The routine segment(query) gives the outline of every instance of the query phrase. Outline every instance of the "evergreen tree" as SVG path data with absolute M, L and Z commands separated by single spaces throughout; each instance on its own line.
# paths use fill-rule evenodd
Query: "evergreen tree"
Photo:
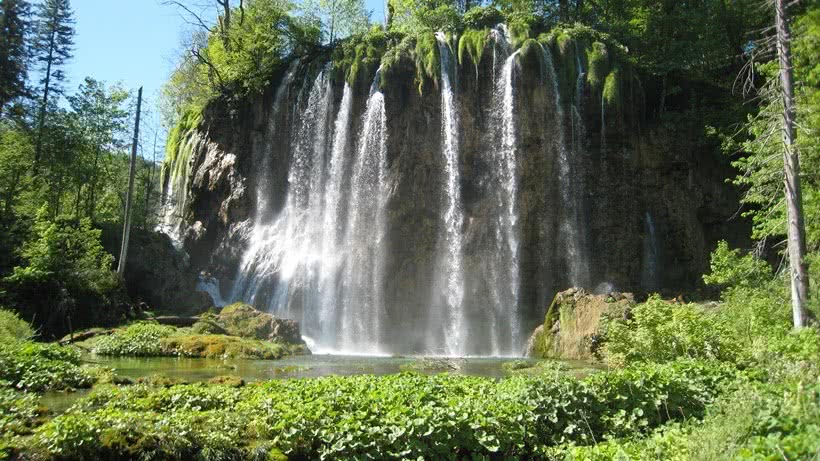
M 4 0 L 0 5 L 0 117 L 4 113 L 4 109 L 10 102 L 24 94 L 27 69 L 25 41 L 28 25 L 27 20 L 29 12 L 29 7 L 25 0 Z
M 65 77 L 62 68 L 72 56 L 74 29 L 74 20 L 69 0 L 44 0 L 37 8 L 36 31 L 32 53 L 41 73 L 42 96 L 38 119 L 36 148 L 35 153 L 35 172 L 42 155 L 43 136 L 49 104 L 49 96 L 62 94 L 62 83 Z

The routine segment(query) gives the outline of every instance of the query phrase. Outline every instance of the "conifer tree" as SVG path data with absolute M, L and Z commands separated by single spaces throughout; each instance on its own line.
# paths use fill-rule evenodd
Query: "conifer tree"
M 50 97 L 62 94 L 62 83 L 66 77 L 62 69 L 68 60 L 72 58 L 74 29 L 74 20 L 69 0 L 44 0 L 37 8 L 35 37 L 32 47 L 33 57 L 38 66 L 42 76 L 40 83 L 42 88 L 42 95 L 37 124 L 37 137 L 34 162 L 35 174 L 42 156 L 43 138 L 43 132 L 45 127 Z
M 25 42 L 28 25 L 27 21 L 29 12 L 29 4 L 24 0 L 3 0 L 0 4 L 0 116 L 2 116 L 7 105 L 11 102 L 25 93 L 25 85 L 27 70 L 27 65 Z

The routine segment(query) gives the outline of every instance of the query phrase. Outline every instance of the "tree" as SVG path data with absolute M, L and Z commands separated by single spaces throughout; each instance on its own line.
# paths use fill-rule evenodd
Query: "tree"
M 125 268 L 127 256 L 131 224 L 131 219 L 134 189 L 137 153 L 139 141 L 139 133 L 143 88 L 139 87 L 138 94 L 134 133 L 129 170 L 129 178 L 126 199 L 124 222 L 123 237 L 118 265 L 117 273 L 123 276 Z
M 24 95 L 27 70 L 27 65 L 25 42 L 28 27 L 27 20 L 29 12 L 29 7 L 25 0 L 4 0 L 0 6 L 0 116 L 2 116 L 5 108 L 11 101 Z
M 36 35 L 32 47 L 33 56 L 39 67 L 42 77 L 40 83 L 42 87 L 42 96 L 38 119 L 34 164 L 35 174 L 42 155 L 43 137 L 51 94 L 58 95 L 62 94 L 61 83 L 66 79 L 62 68 L 68 60 L 72 58 L 74 29 L 73 13 L 70 6 L 69 0 L 44 0 L 39 6 L 37 10 Z
M 807 307 L 809 288 L 808 268 L 806 262 L 806 235 L 803 209 L 800 173 L 800 159 L 795 143 L 796 134 L 795 125 L 796 113 L 794 91 L 794 78 L 791 53 L 791 35 L 788 14 L 784 0 L 775 0 L 778 60 L 779 64 L 779 75 L 783 105 L 782 128 L 783 142 L 784 178 L 788 225 L 787 229 L 793 315 L 794 326 L 799 329 L 807 325 L 808 315 Z
M 369 26 L 369 14 L 365 8 L 363 0 L 307 0 L 302 5 L 302 9 L 306 14 L 311 16 L 322 25 L 322 32 L 328 43 L 332 44 L 339 39 L 354 34 L 366 31 Z
M 85 216 L 93 220 L 97 202 L 102 164 L 102 157 L 122 148 L 122 143 L 117 136 L 125 129 L 127 112 L 121 107 L 128 97 L 128 93 L 117 86 L 108 88 L 102 83 L 87 77 L 76 93 L 68 99 L 83 135 L 84 143 L 77 178 L 77 215 L 80 215 L 80 203 L 82 188 L 85 187 L 87 191 L 84 204 Z

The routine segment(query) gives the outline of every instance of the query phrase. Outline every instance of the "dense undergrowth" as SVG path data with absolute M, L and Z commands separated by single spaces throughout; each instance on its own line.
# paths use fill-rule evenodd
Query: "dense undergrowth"
M 191 357 L 237 359 L 278 359 L 284 356 L 303 353 L 305 349 L 300 345 L 282 343 L 224 334 L 214 334 L 204 330 L 204 325 L 198 324 L 191 328 L 181 328 L 145 322 L 139 322 L 116 331 L 112 334 L 92 339 L 85 345 L 97 354 L 111 356 L 172 357 Z
M 137 455 L 153 459 L 266 459 L 272 450 L 293 459 L 457 459 L 470 456 L 527 458 L 546 454 L 548 447 L 571 443 L 587 444 L 597 440 L 646 432 L 666 422 L 700 416 L 722 383 L 734 374 L 730 367 L 691 361 L 659 365 L 645 365 L 596 374 L 582 380 L 560 373 L 513 377 L 496 382 L 490 379 L 448 375 L 427 376 L 410 373 L 383 377 L 361 376 L 278 381 L 242 387 L 197 384 L 158 388 L 143 386 L 101 388 L 66 413 L 37 428 L 32 436 L 19 441 L 21 450 L 30 456 L 48 458 L 59 456 L 75 459 L 118 459 Z

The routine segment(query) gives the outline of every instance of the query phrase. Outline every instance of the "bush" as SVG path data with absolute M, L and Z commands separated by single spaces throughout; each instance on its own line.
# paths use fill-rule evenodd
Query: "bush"
M 740 357 L 740 348 L 716 314 L 694 304 L 679 304 L 662 300 L 658 295 L 653 295 L 644 303 L 633 308 L 631 316 L 628 320 L 610 320 L 606 326 L 604 351 L 608 361 L 614 364 L 637 362 L 667 362 L 683 357 L 732 361 Z
M 31 338 L 34 336 L 34 332 L 30 325 L 19 317 L 17 314 L 11 311 L 0 308 L 0 343 L 11 341 L 26 340 Z
M 150 323 L 140 323 L 130 325 L 124 329 L 99 339 L 92 350 L 95 353 L 102 355 L 125 356 L 160 356 L 164 354 L 160 340 L 176 334 L 178 330 L 174 327 Z
M 88 371 L 80 367 L 80 354 L 74 349 L 53 344 L 44 344 L 25 341 L 18 341 L 3 344 L 0 348 L 0 379 L 15 388 L 28 391 L 68 390 L 89 387 L 94 381 Z
M 504 16 L 494 6 L 474 6 L 467 11 L 463 17 L 463 23 L 466 29 L 479 29 L 492 28 L 499 24 L 504 22 Z
M 667 421 L 701 415 L 705 405 L 713 399 L 720 382 L 732 375 L 725 367 L 693 362 L 649 365 L 613 372 L 604 372 L 581 381 L 560 372 L 536 377 L 518 376 L 499 381 L 467 376 L 402 374 L 382 377 L 362 376 L 275 381 L 236 388 L 199 384 L 159 388 L 143 386 L 101 388 L 68 412 L 39 428 L 33 437 L 21 442 L 24 455 L 38 454 L 43 457 L 87 458 L 154 457 L 181 459 L 263 459 L 275 448 L 290 459 L 413 459 L 421 457 L 431 459 L 533 457 L 551 446 L 567 443 L 587 443 L 626 433 L 644 433 Z
M 34 226 L 34 235 L 25 244 L 21 252 L 25 265 L 17 267 L 3 282 L 14 307 L 26 318 L 36 320 L 45 333 L 59 337 L 67 333 L 71 327 L 80 328 L 95 323 L 102 323 L 115 317 L 112 307 L 124 297 L 119 278 L 111 270 L 113 257 L 105 252 L 100 242 L 101 231 L 92 227 L 91 222 L 85 218 L 79 222 L 69 219 L 48 220 L 46 208 L 42 208 L 39 213 Z

